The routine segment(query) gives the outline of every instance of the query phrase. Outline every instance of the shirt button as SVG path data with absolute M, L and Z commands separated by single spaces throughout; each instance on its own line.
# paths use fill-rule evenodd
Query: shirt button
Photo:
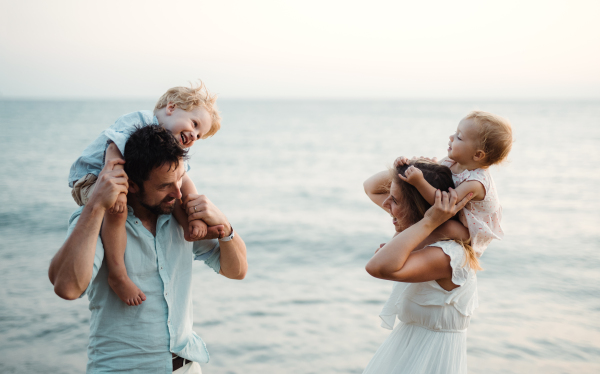
M 168 320 L 169 325 L 170 324 L 170 320 Z
M 162 270 L 163 268 L 161 265 L 160 269 Z
M 136 219 L 135 224 L 138 224 L 138 221 Z
M 165 296 L 169 295 L 167 294 L 169 293 L 165 292 Z

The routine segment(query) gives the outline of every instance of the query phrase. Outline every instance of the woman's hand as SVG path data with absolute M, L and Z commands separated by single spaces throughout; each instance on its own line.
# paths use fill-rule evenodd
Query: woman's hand
M 396 158 L 394 162 L 393 163 L 393 167 L 396 168 L 399 166 L 404 165 L 408 165 L 410 164 L 410 160 L 407 157 L 401 156 L 397 158 Z
M 456 192 L 454 189 L 450 188 L 448 193 L 437 190 L 435 194 L 435 202 L 433 206 L 429 208 L 425 214 L 424 219 L 429 220 L 436 228 L 456 214 L 470 201 L 473 196 L 473 192 L 469 194 L 459 202 L 457 204 L 458 197 Z

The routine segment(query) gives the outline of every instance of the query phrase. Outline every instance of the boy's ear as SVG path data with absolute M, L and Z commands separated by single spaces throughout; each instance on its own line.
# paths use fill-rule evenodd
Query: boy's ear
M 166 109 L 166 113 L 167 115 L 171 115 L 174 111 L 176 107 L 176 105 L 172 102 L 168 102 L 168 103 L 165 109 Z
M 484 160 L 486 155 L 484 151 L 482 150 L 477 150 L 475 153 L 474 157 L 473 155 L 473 161 L 478 162 L 482 161 Z
M 136 194 L 135 193 L 139 192 L 139 186 L 134 182 L 129 179 L 128 182 L 129 183 L 128 192 L 132 193 Z

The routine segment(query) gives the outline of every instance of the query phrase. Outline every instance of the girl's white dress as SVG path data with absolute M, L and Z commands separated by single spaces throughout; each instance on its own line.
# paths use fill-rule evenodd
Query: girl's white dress
M 473 170 L 465 170 L 458 174 L 453 174 L 453 180 L 456 187 L 466 181 L 478 181 L 483 185 L 486 194 L 484 199 L 479 201 L 471 201 L 463 208 L 459 214 L 459 218 L 461 222 L 469 230 L 471 239 L 471 245 L 479 258 L 493 239 L 501 240 L 504 235 L 500 225 L 502 214 L 502 208 L 499 201 L 494 182 L 491 175 L 487 169 L 478 168 Z M 440 164 L 449 167 L 455 164 L 453 160 L 446 158 Z
M 478 306 L 477 281 L 475 272 L 465 264 L 466 257 L 463 247 L 454 241 L 443 241 L 431 245 L 442 249 L 451 259 L 451 266 L 453 270 L 452 282 L 460 286 L 450 291 L 446 291 L 435 281 L 420 283 L 406 283 L 394 282 L 393 292 L 381 311 L 382 327 L 394 330 L 380 347 L 365 369 L 363 374 L 450 374 L 467 373 L 466 331 L 473 313 Z M 396 317 L 402 322 L 393 329 Z

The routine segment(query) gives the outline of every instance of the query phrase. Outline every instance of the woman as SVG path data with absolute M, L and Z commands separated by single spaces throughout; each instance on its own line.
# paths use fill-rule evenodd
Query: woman
M 449 220 L 469 201 L 470 195 L 457 204 L 450 170 L 446 167 L 423 160 L 413 162 L 423 173 L 426 180 L 437 189 L 435 205 L 431 207 L 413 186 L 402 181 L 397 175 L 405 172 L 409 165 L 398 166 L 392 173 L 381 172 L 368 179 L 364 184 L 366 192 L 370 199 L 391 214 L 396 233 L 390 241 L 379 249 L 368 263 L 366 269 L 373 277 L 396 281 L 392 294 L 381 312 L 382 326 L 389 329 L 393 328 L 396 316 L 402 323 L 397 326 L 375 354 L 363 373 L 383 374 L 392 373 L 430 374 L 466 373 L 466 331 L 472 313 L 477 306 L 477 284 L 475 271 L 480 269 L 473 251 L 468 245 L 461 245 L 457 241 L 466 241 L 469 237 L 468 230 L 456 220 Z

